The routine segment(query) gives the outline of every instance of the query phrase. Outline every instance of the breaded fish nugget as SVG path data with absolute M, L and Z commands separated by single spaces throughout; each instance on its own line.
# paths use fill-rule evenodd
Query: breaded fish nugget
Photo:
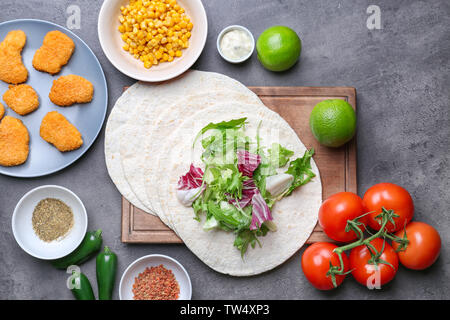
M 5 109 L 3 104 L 1 102 L 0 105 L 0 120 L 2 119 L 5 113 Z
M 12 84 L 17 84 L 22 83 L 26 81 L 28 77 L 28 72 L 22 61 L 21 53 L 24 46 L 26 42 L 26 37 L 25 33 L 21 30 L 13 30 L 8 33 L 4 40 L 0 44 L 0 79 L 5 82 Z
M 14 166 L 22 164 L 27 160 L 29 152 L 29 134 L 27 129 L 21 120 L 6 115 L 0 123 L 0 166 Z
M 94 89 L 93 84 L 89 81 L 81 76 L 75 75 L 60 76 L 57 80 L 54 80 L 49 96 L 50 100 L 55 104 L 61 106 L 69 106 L 76 103 L 86 103 L 91 101 L 93 97 Z
M 40 136 L 46 141 L 54 145 L 58 150 L 62 152 L 74 150 L 79 148 L 83 143 L 82 137 L 80 133 L 75 126 L 70 123 L 64 116 L 56 111 L 53 111 L 48 113 L 43 119 L 40 128 Z
M 36 92 L 30 85 L 26 84 L 19 85 L 10 85 L 8 90 L 3 94 L 3 99 L 6 104 L 17 113 L 23 116 L 28 114 L 37 109 L 39 105 L 39 100 L 38 96 Z
M 52 74 L 56 74 L 60 72 L 62 66 L 67 64 L 75 48 L 75 45 L 72 39 L 60 31 L 55 30 L 47 33 L 43 40 L 43 44 L 35 53 L 32 62 L 34 69 Z

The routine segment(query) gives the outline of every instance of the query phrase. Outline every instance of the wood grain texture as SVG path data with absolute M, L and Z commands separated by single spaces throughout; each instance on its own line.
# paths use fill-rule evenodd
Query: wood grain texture
M 314 106 L 319 102 L 325 99 L 343 99 L 348 101 L 356 111 L 356 89 L 351 87 L 248 87 L 259 96 L 266 106 L 280 114 L 295 131 L 307 148 L 314 147 L 316 152 L 314 158 L 319 169 L 322 181 L 323 200 L 336 192 L 346 191 L 357 192 L 356 153 L 356 143 L 354 139 L 341 148 L 330 148 L 322 146 L 315 140 L 309 128 L 309 115 Z M 135 207 L 123 197 L 122 199 L 122 242 L 129 243 L 182 243 L 181 239 L 158 218 Z M 317 224 L 307 243 L 309 244 L 322 241 L 331 241 Z

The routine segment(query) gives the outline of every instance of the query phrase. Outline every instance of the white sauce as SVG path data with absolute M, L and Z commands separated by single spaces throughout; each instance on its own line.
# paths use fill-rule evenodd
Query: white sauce
M 231 60 L 239 60 L 247 55 L 251 52 L 252 48 L 252 40 L 250 36 L 246 31 L 237 29 L 233 29 L 225 33 L 222 37 L 220 43 L 220 47 L 222 52 L 224 56 Z

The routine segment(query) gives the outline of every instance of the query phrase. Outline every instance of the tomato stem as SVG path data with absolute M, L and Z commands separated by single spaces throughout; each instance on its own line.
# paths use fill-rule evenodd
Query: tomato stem
M 405 238 L 400 238 L 394 235 L 389 234 L 386 228 L 387 222 L 393 222 L 393 218 L 397 216 L 393 210 L 387 210 L 382 206 L 382 211 L 379 216 L 381 219 L 381 227 L 377 232 L 364 239 L 364 234 L 360 227 L 363 224 L 358 220 L 369 213 L 365 213 L 365 214 L 347 222 L 348 231 L 353 230 L 358 236 L 358 240 L 356 241 L 334 249 L 333 251 L 337 254 L 339 258 L 340 266 L 334 266 L 330 264 L 330 268 L 327 274 L 332 277 L 333 285 L 336 287 L 335 275 L 342 275 L 346 274 L 343 261 L 342 254 L 346 251 L 362 245 L 365 245 L 372 250 L 369 250 L 373 258 L 373 263 L 378 265 L 383 249 L 380 253 L 376 249 L 370 242 L 375 239 L 381 237 L 385 238 L 386 237 L 394 241 L 401 243 L 405 243 Z

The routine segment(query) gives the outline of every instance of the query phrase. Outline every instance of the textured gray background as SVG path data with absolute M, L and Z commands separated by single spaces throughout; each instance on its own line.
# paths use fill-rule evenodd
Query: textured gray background
M 19 179 L 0 176 L 0 299 L 72 299 L 65 285 L 67 274 L 29 256 L 16 243 L 11 232 L 11 216 L 15 205 L 22 195 L 32 188 L 45 184 L 58 184 L 70 188 L 84 201 L 89 215 L 89 229 L 102 228 L 104 240 L 119 256 L 118 280 L 127 265 L 137 258 L 150 253 L 167 254 L 181 261 L 190 274 L 193 284 L 193 299 L 250 299 L 254 298 L 273 299 L 436 299 L 449 298 L 450 281 L 449 248 L 450 232 L 449 157 L 450 119 L 450 4 L 448 0 L 410 1 L 372 0 L 312 1 L 204 0 L 209 22 L 209 34 L 205 49 L 194 67 L 200 70 L 216 71 L 233 77 L 248 85 L 285 86 L 353 86 L 357 88 L 358 112 L 358 178 L 360 196 L 373 184 L 385 181 L 398 183 L 410 191 L 416 203 L 415 219 L 435 225 L 442 236 L 443 248 L 440 259 L 428 271 L 416 272 L 400 268 L 396 279 L 379 291 L 369 291 L 349 277 L 340 288 L 331 292 L 319 292 L 309 285 L 301 270 L 299 253 L 273 271 L 252 278 L 233 278 L 213 272 L 182 245 L 128 245 L 120 243 L 120 195 L 107 175 L 103 152 L 104 130 L 92 147 L 78 162 L 59 173 L 39 179 Z M 276 74 L 262 68 L 255 56 L 243 65 L 231 65 L 220 59 L 215 46 L 216 37 L 222 28 L 231 24 L 241 24 L 249 28 L 256 37 L 267 27 L 277 24 L 288 25 L 298 32 L 304 44 L 300 63 L 288 72 Z M 108 81 L 111 108 L 125 86 L 135 82 L 114 69 L 102 52 L 97 36 L 97 17 L 102 1 L 84 0 L 65 1 L 21 0 L 0 0 L 0 21 L 22 18 L 44 19 L 66 26 L 66 6 L 77 3 L 81 9 L 81 30 L 73 30 L 94 50 L 102 65 Z M 382 30 L 369 31 L 366 26 L 366 8 L 371 4 L 380 5 L 382 13 Z M 81 267 L 95 284 L 95 264 L 93 259 Z

